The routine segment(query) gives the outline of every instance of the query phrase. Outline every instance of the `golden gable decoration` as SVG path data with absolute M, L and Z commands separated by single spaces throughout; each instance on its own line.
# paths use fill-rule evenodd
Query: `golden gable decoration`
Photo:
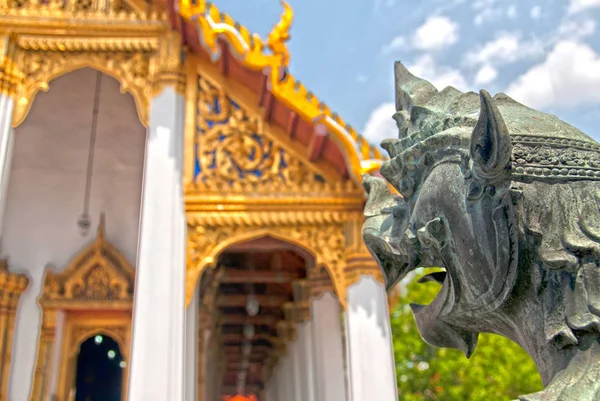
M 58 273 L 50 269 L 46 270 L 43 293 L 39 301 L 44 308 L 71 309 L 98 309 L 104 305 L 108 309 L 130 309 L 133 301 L 134 281 L 135 272 L 134 268 L 126 259 L 104 236 L 104 220 L 102 216 L 96 238 L 91 244 L 77 255 L 62 272 Z
M 307 195 L 314 194 L 348 192 L 357 192 L 355 185 L 351 182 L 344 183 L 338 182 L 328 184 L 322 172 L 287 148 L 270 136 L 264 128 L 260 116 L 253 116 L 233 99 L 222 89 L 208 81 L 205 77 L 198 75 L 195 87 L 196 111 L 194 146 L 194 183 L 186 190 L 199 193 L 221 193 L 225 191 L 245 194 L 252 193 L 301 193 Z
M 66 369 L 72 362 L 70 354 L 74 351 L 65 344 L 57 344 L 56 339 L 57 322 L 60 311 L 67 312 L 65 330 L 79 348 L 81 338 L 96 332 L 108 334 L 120 344 L 124 353 L 128 353 L 127 347 L 130 329 L 130 316 L 133 304 L 135 269 L 118 249 L 105 239 L 105 219 L 102 213 L 95 240 L 73 258 L 61 272 L 47 266 L 41 295 L 38 301 L 42 307 L 42 325 L 38 342 L 37 358 L 31 400 L 47 399 L 51 391 L 49 386 L 53 354 L 55 346 L 62 347 L 65 352 L 70 349 L 67 356 L 63 355 L 59 360 L 61 375 L 58 399 L 66 399 Z M 70 319 L 70 312 L 86 311 L 84 314 L 74 313 L 82 321 Z

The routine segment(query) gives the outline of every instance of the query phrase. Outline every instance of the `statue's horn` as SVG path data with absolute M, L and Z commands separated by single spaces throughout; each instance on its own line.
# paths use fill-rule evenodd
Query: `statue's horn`
M 499 178 L 504 177 L 510 165 L 511 151 L 512 146 L 508 129 L 498 109 L 490 95 L 486 90 L 480 90 L 480 113 L 478 121 L 472 133 L 471 138 L 470 152 L 473 163 L 473 169 L 476 177 L 482 180 L 490 182 L 497 181 Z

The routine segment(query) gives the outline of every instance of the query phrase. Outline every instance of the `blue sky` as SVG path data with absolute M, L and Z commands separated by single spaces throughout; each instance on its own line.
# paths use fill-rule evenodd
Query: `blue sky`
M 557 115 L 600 141 L 600 29 L 597 25 L 600 15 L 600 0 L 288 0 L 295 13 L 290 48 L 292 74 L 376 145 L 381 139 L 397 135 L 391 117 L 393 110 L 393 62 L 400 59 L 414 74 L 429 80 L 440 89 L 450 84 L 464 91 L 486 89 L 492 93 L 505 92 L 527 105 Z M 253 31 L 265 36 L 279 17 L 282 10 L 278 0 L 215 0 L 219 8 Z

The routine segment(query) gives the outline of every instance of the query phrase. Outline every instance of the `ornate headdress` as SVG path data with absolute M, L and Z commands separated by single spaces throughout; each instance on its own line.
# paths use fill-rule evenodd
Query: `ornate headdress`
M 386 148 L 392 158 L 400 156 L 382 168 L 382 173 L 388 178 L 413 175 L 414 165 L 431 162 L 431 149 L 436 149 L 436 160 L 440 153 L 459 153 L 468 149 L 470 135 L 478 120 L 480 108 L 479 95 L 473 92 L 463 93 L 452 87 L 439 91 L 428 82 L 412 75 L 399 61 L 395 66 L 396 94 L 396 112 L 394 116 L 400 132 L 400 139 L 385 140 L 382 146 Z M 510 174 L 512 179 L 518 181 L 549 181 L 600 180 L 600 145 L 584 133 L 554 116 L 531 109 L 500 92 L 493 99 L 511 135 L 512 153 Z M 399 185 L 410 186 L 410 182 L 404 182 Z

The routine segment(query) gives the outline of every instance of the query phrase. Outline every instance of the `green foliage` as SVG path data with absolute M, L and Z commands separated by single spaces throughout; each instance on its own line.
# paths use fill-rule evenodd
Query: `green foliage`
M 469 360 L 460 351 L 449 349 L 440 349 L 429 346 L 420 337 L 410 310 L 409 303 L 429 304 L 439 291 L 440 287 L 437 283 L 428 283 L 418 284 L 414 278 L 408 284 L 391 316 L 397 379 L 400 401 L 463 401 L 515 400 L 519 395 L 540 391 L 542 384 L 533 361 L 523 350 L 511 341 L 503 337 L 490 334 L 480 334 L 478 346 Z

